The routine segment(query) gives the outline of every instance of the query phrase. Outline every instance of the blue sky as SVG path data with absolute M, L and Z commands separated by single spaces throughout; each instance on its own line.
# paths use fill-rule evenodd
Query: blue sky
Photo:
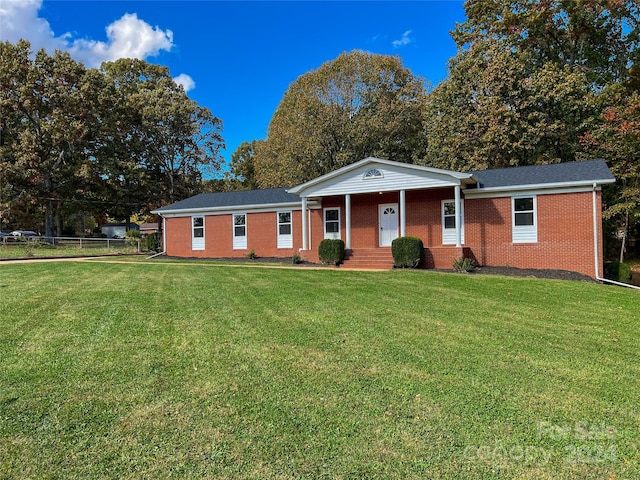
M 227 148 L 223 153 L 227 161 L 242 141 L 266 138 L 269 122 L 289 85 L 301 75 L 335 58 L 342 52 L 357 49 L 400 56 L 405 66 L 435 86 L 446 76 L 446 63 L 457 52 L 449 33 L 464 17 L 463 1 L 357 2 L 326 1 L 322 2 L 216 1 L 94 1 L 0 0 L 0 40 L 16 41 L 19 37 L 30 40 L 34 48 L 65 49 L 88 66 L 98 66 L 102 61 L 125 57 L 135 57 L 168 66 L 172 75 L 186 87 L 189 96 L 222 120 Z

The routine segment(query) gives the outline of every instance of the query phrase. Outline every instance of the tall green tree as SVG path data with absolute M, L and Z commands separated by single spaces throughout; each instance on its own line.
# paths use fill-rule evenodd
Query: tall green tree
M 7 42 L 1 44 L 0 81 L 2 88 L 2 177 L 4 182 L 10 182 L 11 186 L 0 187 L 14 205 L 35 205 L 44 215 L 46 236 L 53 236 L 60 227 L 60 222 L 56 222 L 63 202 L 82 195 L 89 170 L 87 166 L 91 130 L 89 126 L 94 120 L 93 102 L 84 84 L 86 71 L 83 65 L 76 62 L 66 53 L 56 51 L 52 56 L 41 50 L 32 57 L 29 44 L 23 40 L 14 45 Z
M 34 214 L 43 218 L 47 237 L 62 233 L 62 216 L 81 210 L 105 213 L 122 219 L 200 191 L 202 174 L 219 172 L 222 161 L 220 150 L 223 146 L 221 121 L 188 97 L 169 75 L 168 69 L 138 60 L 125 59 L 103 65 L 100 70 L 88 70 L 65 53 L 57 51 L 51 56 L 42 50 L 33 55 L 28 42 L 0 43 L 0 109 L 0 224 L 21 222 L 22 227 L 34 227 L 42 221 L 33 219 Z
M 549 62 L 565 67 L 579 67 L 593 84 L 601 87 L 615 81 L 624 80 L 627 75 L 629 63 L 637 60 L 638 52 L 640 10 L 636 0 L 467 0 L 464 4 L 467 20 L 457 25 L 452 34 L 459 48 L 472 47 L 490 42 L 499 42 L 515 52 L 527 52 L 532 65 L 539 67 Z
M 134 59 L 122 59 L 105 63 L 100 67 L 107 81 L 102 99 L 104 104 L 110 104 L 111 108 L 105 109 L 101 124 L 102 134 L 96 149 L 96 157 L 101 177 L 105 179 L 105 194 L 108 201 L 110 213 L 114 216 L 127 218 L 133 214 L 143 210 L 172 202 L 198 192 L 203 173 L 217 173 L 222 163 L 220 151 L 224 144 L 221 134 L 222 124 L 210 111 L 188 98 L 183 89 L 173 81 L 167 68 Z
M 255 172 L 258 184 L 263 187 L 284 186 L 300 183 L 369 156 L 376 156 L 411 163 L 423 140 L 421 116 L 425 94 L 423 81 L 404 67 L 398 57 L 380 55 L 359 51 L 345 53 L 298 78 L 287 90 L 270 123 L 266 141 L 255 148 Z
M 427 145 L 425 157 L 421 163 L 453 170 L 471 170 L 574 160 L 579 144 L 579 137 L 584 131 L 584 122 L 594 114 L 592 104 L 585 100 L 592 94 L 590 82 L 578 68 L 548 63 L 532 69 L 529 53 L 516 52 L 496 43 L 475 46 L 461 52 L 450 62 L 449 77 L 434 89 L 429 96 L 425 110 L 424 123 Z
M 237 189 L 250 190 L 258 188 L 258 184 L 255 172 L 255 154 L 257 145 L 263 142 L 262 140 L 253 140 L 250 142 L 242 142 L 232 155 L 231 161 L 229 167 L 229 176 L 228 181 L 234 184 Z
M 224 161 L 220 152 L 224 145 L 221 120 L 214 116 L 208 108 L 202 107 L 187 97 L 183 89 L 169 78 L 152 89 L 143 89 L 141 99 L 143 103 L 142 112 L 142 123 L 146 141 L 146 159 L 145 166 L 154 176 L 163 189 L 158 189 L 155 198 L 156 204 L 170 203 L 199 192 L 203 175 L 214 175 L 218 174 Z
M 575 0 L 469 0 L 464 4 L 468 19 L 457 26 L 452 34 L 459 47 L 458 54 L 449 63 L 449 77 L 434 90 L 429 97 L 424 123 L 428 146 L 422 163 L 457 169 L 471 169 L 558 162 L 574 160 L 581 147 L 579 139 L 584 134 L 591 119 L 598 113 L 594 99 L 608 84 L 627 79 L 630 64 L 638 56 L 638 7 L 636 2 L 619 0 L 605 1 Z
M 24 115 L 20 110 L 21 98 L 19 89 L 21 85 L 26 83 L 32 62 L 29 57 L 31 53 L 30 46 L 27 42 L 20 42 L 15 45 L 7 42 L 0 44 L 0 186 L 0 228 L 5 228 L 16 216 L 15 210 L 19 205 L 24 213 L 28 209 L 27 205 L 34 200 L 25 190 L 26 178 L 25 172 L 21 169 L 17 159 L 20 150 L 19 141 L 20 131 L 24 128 L 22 124 Z
M 159 178 L 153 178 L 147 167 L 149 154 L 147 149 L 148 135 L 143 122 L 144 99 L 142 91 L 158 88 L 158 84 L 169 77 L 166 68 L 135 59 L 120 59 L 116 61 L 103 63 L 100 70 L 106 82 L 99 96 L 103 114 L 98 125 L 100 132 L 94 153 L 96 161 L 97 175 L 103 179 L 103 189 L 99 192 L 105 212 L 114 218 L 127 219 L 145 208 L 151 197 L 156 195 L 157 190 L 164 191 Z

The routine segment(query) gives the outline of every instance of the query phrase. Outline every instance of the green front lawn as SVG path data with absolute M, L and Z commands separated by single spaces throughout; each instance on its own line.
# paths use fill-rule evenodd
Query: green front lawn
M 640 478 L 640 363 L 640 292 L 586 283 L 412 271 L 367 272 L 225 267 L 216 265 L 74 262 L 0 265 L 0 478 L 300 478 L 631 479 Z
M 137 252 L 137 246 L 126 245 L 124 242 L 118 242 L 112 241 L 108 247 L 106 241 L 97 241 L 93 242 L 85 241 L 82 247 L 79 243 L 80 238 L 72 242 L 70 241 L 66 244 L 60 244 L 54 245 L 44 242 L 33 241 L 23 242 L 0 242 L 0 259 L 13 259 L 36 258 L 86 256 L 118 254 L 133 254 Z

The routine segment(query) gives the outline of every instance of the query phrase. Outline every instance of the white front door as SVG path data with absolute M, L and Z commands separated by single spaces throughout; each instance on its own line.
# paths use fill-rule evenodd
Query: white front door
M 381 204 L 379 207 L 379 245 L 382 247 L 390 246 L 393 240 L 398 237 L 398 204 Z

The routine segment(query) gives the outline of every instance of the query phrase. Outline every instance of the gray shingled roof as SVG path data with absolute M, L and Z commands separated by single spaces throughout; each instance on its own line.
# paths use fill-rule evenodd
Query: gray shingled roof
M 285 188 L 273 188 L 271 189 L 226 192 L 214 193 L 205 193 L 194 196 L 163 207 L 157 210 L 159 212 L 177 210 L 187 210 L 207 208 L 242 207 L 243 206 L 273 204 L 284 204 L 296 202 L 300 204 L 301 200 L 298 195 L 288 193 Z
M 471 172 L 478 181 L 478 188 L 516 187 L 530 185 L 565 183 L 606 182 L 615 180 L 603 159 L 585 161 L 487 170 Z M 269 189 L 200 194 L 155 210 L 161 212 L 178 210 L 211 209 L 228 207 L 233 208 L 256 205 L 266 205 L 299 203 L 302 199 L 296 194 L 288 193 L 286 188 L 273 188 Z
M 478 188 L 488 188 L 545 184 L 602 181 L 615 180 L 603 159 L 553 164 L 493 169 L 471 172 L 478 181 Z

